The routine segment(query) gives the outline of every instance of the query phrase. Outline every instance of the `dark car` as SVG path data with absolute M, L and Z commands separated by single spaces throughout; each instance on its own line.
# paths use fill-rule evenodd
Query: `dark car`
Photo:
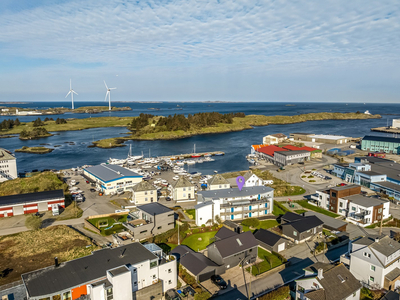
M 96 192 L 96 190 L 92 188 L 91 187 L 90 192 Z
M 167 201 L 171 201 L 171 198 L 170 197 L 166 197 L 165 200 Z
M 221 276 L 217 275 L 213 275 L 212 277 L 211 275 L 211 281 L 221 289 L 226 289 L 227 287 L 227 283 L 223 280 Z

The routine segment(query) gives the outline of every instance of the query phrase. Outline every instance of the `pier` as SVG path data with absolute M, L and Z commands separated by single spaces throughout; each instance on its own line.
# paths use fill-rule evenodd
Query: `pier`
M 192 158 L 192 156 L 198 157 L 215 156 L 221 156 L 226 154 L 222 151 L 213 151 L 211 152 L 194 153 L 186 154 L 172 155 L 164 156 L 160 156 L 157 158 L 167 160 L 169 159 L 172 160 L 178 160 L 183 159 Z
M 372 128 L 370 129 L 371 131 L 382 132 L 397 134 L 400 134 L 400 129 L 389 127 L 378 127 L 376 128 Z

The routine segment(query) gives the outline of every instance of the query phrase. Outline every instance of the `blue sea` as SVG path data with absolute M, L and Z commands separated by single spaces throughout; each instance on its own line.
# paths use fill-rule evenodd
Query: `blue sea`
M 81 166 L 87 164 L 93 165 L 105 162 L 109 158 L 126 158 L 131 143 L 133 155 L 143 154 L 147 156 L 173 155 L 192 152 L 195 143 L 197 152 L 224 151 L 227 155 L 220 157 L 216 157 L 215 161 L 191 166 L 189 170 L 210 174 L 215 170 L 222 172 L 227 172 L 247 169 L 249 165 L 245 157 L 249 153 L 251 144 L 261 144 L 263 136 L 275 133 L 283 133 L 287 135 L 294 132 L 300 132 L 343 135 L 355 137 L 361 137 L 367 134 L 389 136 L 390 134 L 370 132 L 370 128 L 391 124 L 391 120 L 400 116 L 400 104 L 326 103 L 293 103 L 249 102 L 215 103 L 181 102 L 142 103 L 134 102 L 119 102 L 112 105 L 119 107 L 130 106 L 132 111 L 108 112 L 97 114 L 75 114 L 53 115 L 52 118 L 80 118 L 110 116 L 137 116 L 141 113 L 148 113 L 156 115 L 187 114 L 216 111 L 221 113 L 236 112 L 243 112 L 247 115 L 251 114 L 274 115 L 293 115 L 317 112 L 363 112 L 368 110 L 373 114 L 381 114 L 383 119 L 357 120 L 336 120 L 310 121 L 302 123 L 283 125 L 271 125 L 238 132 L 202 135 L 178 140 L 158 141 L 130 141 L 126 142 L 127 147 L 122 147 L 110 149 L 88 148 L 92 141 L 123 135 L 129 132 L 126 128 L 98 128 L 79 131 L 57 132 L 51 137 L 34 140 L 22 141 L 17 137 L 4 139 L 0 139 L 0 146 L 13 151 L 24 146 L 37 146 L 44 143 L 50 146 L 60 145 L 51 153 L 42 155 L 21 153 L 16 153 L 19 173 L 36 169 L 61 169 Z M 51 107 L 70 107 L 70 102 L 32 102 L 24 104 L 0 104 L 0 106 L 15 106 L 41 109 Z M 76 102 L 75 107 L 88 106 L 105 106 L 106 102 Z M 33 121 L 37 116 L 18 117 L 20 121 Z M 11 117 L 5 116 L 0 116 L 0 122 Z M 286 106 L 291 103 L 295 106 Z M 75 142 L 70 144 L 65 142 Z

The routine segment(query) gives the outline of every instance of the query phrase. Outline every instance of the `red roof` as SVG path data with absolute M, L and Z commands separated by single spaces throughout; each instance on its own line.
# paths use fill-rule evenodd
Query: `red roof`
M 274 145 L 270 145 L 270 146 L 263 147 L 256 150 L 257 151 L 261 153 L 267 154 L 268 155 L 272 157 L 274 156 L 274 152 L 279 151 L 289 151 L 287 150 L 282 148 Z
M 318 150 L 320 149 L 305 146 L 303 147 L 301 147 L 300 150 L 306 150 L 311 152 L 317 150 Z
M 282 148 L 289 150 L 295 151 L 296 150 L 303 150 L 302 148 L 291 145 L 287 145 L 282 147 Z M 304 150 L 306 150 L 305 148 Z

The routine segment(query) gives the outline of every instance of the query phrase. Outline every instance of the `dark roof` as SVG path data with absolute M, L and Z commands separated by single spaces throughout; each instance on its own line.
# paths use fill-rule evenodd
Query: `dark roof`
M 310 300 L 326 300 L 325 291 L 326 290 L 320 289 L 316 290 L 312 290 L 312 291 L 305 294 L 306 298 Z
M 118 267 L 109 271 L 112 276 L 114 277 L 119 275 L 122 274 L 129 272 L 130 272 L 128 268 L 124 265 L 119 267 Z
M 360 157 L 355 157 L 355 162 L 356 160 L 363 161 L 368 161 L 370 163 L 380 163 L 389 162 L 393 163 L 393 161 L 391 160 L 386 159 L 372 156 L 364 156 Z
M 33 202 L 51 200 L 64 199 L 64 192 L 62 189 L 58 189 L 60 190 L 47 191 L 32 193 L 13 195 L 0 197 L 0 206 L 10 205 L 17 204 L 29 203 Z
M 400 143 L 400 138 L 395 138 L 380 136 L 374 136 L 366 135 L 368 136 L 363 136 L 365 137 L 361 140 L 376 141 L 387 142 L 396 143 Z
M 215 237 L 219 239 L 220 240 L 224 240 L 222 239 L 228 238 L 232 236 L 238 235 L 239 234 L 225 227 L 221 227 L 216 234 Z
M 283 220 L 287 222 L 291 222 L 299 220 L 304 219 L 304 217 L 296 213 L 290 212 L 286 212 L 281 218 L 281 220 Z
M 249 231 L 218 241 L 217 241 L 207 247 L 207 248 L 212 247 L 216 247 L 223 258 L 236 254 L 248 249 L 259 246 L 256 240 L 251 231 Z
M 84 168 L 84 172 L 85 171 L 105 182 L 112 181 L 120 178 L 127 177 L 136 177 L 140 178 L 144 177 L 132 171 L 120 166 L 116 165 L 109 164 L 105 165 L 106 164 L 101 164 L 95 166 Z
M 259 241 L 264 243 L 272 247 L 276 245 L 281 239 L 285 239 L 279 235 L 272 232 L 268 230 L 262 229 L 260 229 L 254 233 L 254 237 Z
M 370 245 L 369 247 L 372 248 L 377 251 L 388 257 L 389 256 L 400 250 L 400 243 L 392 239 L 388 236 L 384 236 Z
M 226 220 L 222 223 L 226 226 L 232 228 L 242 228 L 242 226 L 230 220 Z
M 294 135 L 294 134 L 301 135 L 311 135 L 311 133 L 307 133 L 295 132 L 296 133 L 290 133 Z
M 369 176 L 386 175 L 375 171 L 358 171 L 358 173 L 365 174 Z
M 333 187 L 330 189 L 336 191 L 341 191 L 357 187 L 360 187 L 360 185 L 352 184 L 348 185 L 341 186 Z
M 324 273 L 325 272 L 335 267 L 335 265 L 327 263 L 319 262 L 317 262 L 305 268 L 304 270 L 310 272 L 317 274 L 318 273 L 318 269 L 322 269 Z
M 142 205 L 137 206 L 138 209 L 143 211 L 152 215 L 156 215 L 161 214 L 168 212 L 172 212 L 173 211 L 169 208 L 159 203 L 155 202 L 154 203 L 150 203 Z
M 380 299 L 382 300 L 400 300 L 400 294 L 393 291 L 389 291 L 383 298 Z
M 324 225 L 333 229 L 338 229 L 342 227 L 342 226 L 346 226 L 348 223 L 341 220 L 336 219 L 320 213 L 311 211 L 308 211 L 303 214 L 307 217 L 310 216 L 315 216 L 319 218 L 324 224 Z
M 290 156 L 298 154 L 308 153 L 309 155 L 309 151 L 305 150 L 295 150 L 291 151 L 284 151 L 286 152 L 280 151 L 275 151 L 279 153 L 278 154 L 285 156 Z
M 171 254 L 177 257 L 177 260 L 188 270 L 194 275 L 196 276 L 202 272 L 202 271 L 208 267 L 212 269 L 218 267 L 218 265 L 202 254 L 194 251 L 186 245 L 179 245 L 171 251 Z
M 308 216 L 310 217 L 305 217 L 302 219 L 297 221 L 289 222 L 291 223 L 282 224 L 282 226 L 291 226 L 299 232 L 304 232 L 314 228 L 320 225 L 323 225 L 323 223 L 318 217 L 314 216 Z
M 60 264 L 58 267 L 52 266 L 21 275 L 28 293 L 29 297 L 37 297 L 49 295 L 64 290 L 73 288 L 105 277 L 107 271 L 121 266 L 130 264 L 133 265 L 144 261 L 156 259 L 158 257 L 152 253 L 139 243 L 134 243 L 116 248 L 106 248 L 93 252 L 91 255 Z
M 400 192 L 400 185 L 390 182 L 386 181 L 384 182 L 374 182 L 371 184 L 379 185 L 384 187 L 387 188 Z

